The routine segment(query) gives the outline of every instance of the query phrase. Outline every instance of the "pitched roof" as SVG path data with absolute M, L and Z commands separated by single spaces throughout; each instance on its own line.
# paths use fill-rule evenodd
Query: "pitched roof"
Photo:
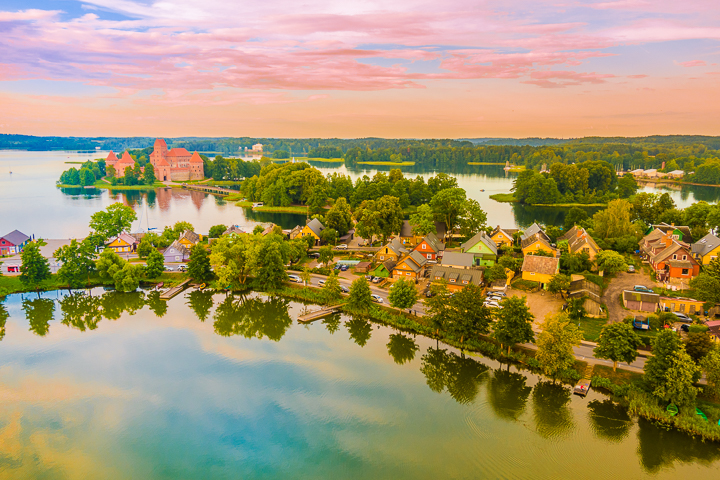
M 549 238 L 542 228 L 536 223 L 533 223 L 529 228 L 525 230 L 521 236 L 521 240 L 525 241 L 524 240 L 532 236 L 537 234 L 541 234 L 545 238 L 547 242 L 549 242 Z
M 514 237 L 514 234 L 518 232 L 520 230 L 516 229 L 512 229 L 502 228 L 498 226 L 491 232 L 490 237 L 491 237 L 497 233 L 500 232 L 504 233 L 505 235 L 511 239 L 515 238 Z
M 389 259 L 382 262 L 382 264 L 386 269 L 388 272 L 392 272 L 392 271 L 397 263 L 395 260 Z
M 189 255 L 190 251 L 183 245 L 178 241 L 180 240 L 175 240 L 172 244 L 163 251 L 163 254 L 170 253 L 171 250 L 174 249 L 179 252 L 186 256 Z
M 123 241 L 129 245 L 132 245 L 138 243 L 138 240 L 134 237 L 127 233 L 121 233 L 120 235 L 112 239 L 108 244 L 112 243 L 117 240 L 119 239 Z
M 188 229 L 184 231 L 181 235 L 178 240 L 183 239 L 183 238 L 188 240 L 192 243 L 196 243 L 200 241 L 200 236 L 196 233 Z
M 558 273 L 559 259 L 555 257 L 549 257 L 534 255 L 528 255 L 524 257 L 522 272 L 530 272 L 548 275 L 554 275 Z
M 399 256 L 407 253 L 408 251 L 402 244 L 399 239 L 396 237 L 389 241 L 387 245 L 386 245 L 388 249 L 392 250 L 395 254 Z
M 125 151 L 122 156 L 118 163 L 121 164 L 127 164 L 132 165 L 136 162 L 135 161 L 130 155 L 128 151 Z
M 430 247 L 434 252 L 439 252 L 444 250 L 445 246 L 437 237 L 434 233 L 428 233 L 423 239 Z
M 479 285 L 483 284 L 484 274 L 483 270 L 477 269 L 469 269 L 471 270 L 460 269 L 447 266 L 437 265 L 430 268 L 430 277 L 431 281 L 444 279 L 449 280 L 451 276 L 459 279 L 462 284 L 466 279 L 469 284 Z
M 473 237 L 466 242 L 461 245 L 462 250 L 465 251 L 471 248 L 481 242 L 487 246 L 494 254 L 497 254 L 497 247 L 490 237 L 488 237 L 484 231 L 481 231 L 473 236 Z
M 664 222 L 657 225 L 653 225 L 653 227 L 660 230 L 664 233 L 668 233 L 673 231 L 677 229 L 683 234 L 682 242 L 692 243 L 693 241 L 691 232 L 689 226 L 676 226 L 668 224 Z
M 320 237 L 321 232 L 325 229 L 324 225 L 316 218 L 311 220 L 311 221 L 307 223 L 307 227 L 314 233 L 319 237 Z
M 155 163 L 156 166 L 170 166 L 170 165 L 164 157 L 160 157 Z
M 415 272 L 417 272 L 421 270 L 423 266 L 427 263 L 427 259 L 423 255 L 416 251 L 413 251 L 398 262 L 398 264 L 403 263 L 403 262 Z
M 246 232 L 236 225 L 233 225 L 228 228 L 223 234 L 223 235 L 236 234 L 245 234 Z M 296 227 L 297 228 L 300 226 Z
M 685 248 L 679 243 L 674 240 L 670 245 L 659 252 L 650 259 L 652 263 L 656 263 L 666 259 L 672 254 Z M 687 255 L 692 258 L 689 254 Z
M 177 147 L 169 150 L 166 155 L 169 156 L 183 156 L 181 157 L 191 156 L 191 155 L 187 149 L 181 147 Z
M 162 149 L 167 150 L 167 145 L 164 139 L 159 138 L 155 140 L 154 145 L 154 150 L 158 150 Z
M 556 240 L 561 241 L 567 241 L 570 253 L 574 253 L 581 249 L 586 244 L 593 248 L 594 250 L 599 251 L 600 249 L 592 237 L 588 234 L 584 228 L 575 226 Z
M 110 152 L 106 158 L 106 164 L 111 163 L 115 163 L 119 160 L 113 151 L 110 151 Z
M 546 240 L 546 236 L 540 233 L 536 233 L 531 236 L 524 239 L 521 243 L 521 248 L 525 248 L 531 245 L 536 242 L 540 242 L 544 247 L 547 247 L 547 250 L 551 252 L 554 250 L 550 244 L 548 240 Z
M 409 237 L 413 236 L 412 231 L 412 227 L 409 221 L 408 220 L 404 220 L 399 233 L 400 237 Z
M 633 301 L 647 303 L 660 303 L 660 297 L 658 294 L 646 292 L 640 292 L 627 290 L 623 290 L 623 296 L 624 300 L 629 301 Z
M 705 323 L 708 328 L 709 333 L 716 336 L 716 337 L 720 336 L 720 320 L 716 320 L 714 321 L 710 321 Z
M 199 163 L 199 164 L 203 163 L 203 160 L 201 156 L 199 155 L 197 151 L 195 151 L 192 155 L 191 160 L 190 158 L 190 163 Z
M 21 232 L 17 230 L 15 230 L 1 237 L 8 242 L 14 245 L 20 245 L 30 240 L 30 237 Z
M 720 238 L 719 238 L 711 233 L 709 233 L 691 246 L 691 253 L 696 254 L 703 256 L 709 253 L 720 245 Z
M 560 237 L 557 238 L 557 241 L 568 240 L 568 241 L 578 236 L 578 232 L 579 230 L 583 232 L 584 232 L 584 229 L 575 225 L 573 227 Z
M 465 253 L 446 251 L 442 258 L 442 265 L 453 266 L 466 267 L 470 267 L 474 265 L 474 258 L 475 256 L 471 253 Z

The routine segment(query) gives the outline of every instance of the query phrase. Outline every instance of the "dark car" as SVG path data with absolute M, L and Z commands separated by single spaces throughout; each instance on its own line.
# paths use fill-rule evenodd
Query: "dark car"
M 320 257 L 320 254 L 317 252 L 311 252 L 313 253 L 309 253 L 308 256 L 310 258 L 314 258 L 316 259 Z
M 340 288 L 343 293 L 349 293 L 349 288 L 343 285 L 340 285 Z
M 348 266 L 344 264 L 342 266 L 341 264 L 340 270 L 342 271 L 346 271 L 348 270 Z
M 429 289 L 425 291 L 425 296 L 428 298 L 432 297 L 434 295 L 432 291 L 432 290 Z
M 681 330 L 685 332 L 689 332 L 689 324 L 682 324 L 680 328 L 681 328 Z
M 633 289 L 634 291 L 648 293 L 653 293 L 655 292 L 651 289 L 647 287 L 640 285 L 635 285 Z

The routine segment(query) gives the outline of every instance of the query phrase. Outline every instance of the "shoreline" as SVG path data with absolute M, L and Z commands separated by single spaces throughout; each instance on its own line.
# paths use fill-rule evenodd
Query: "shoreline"
M 588 207 L 603 207 L 607 206 L 607 203 L 592 203 L 588 204 L 574 203 L 559 203 L 557 204 L 526 204 L 526 206 L 535 207 L 552 207 L 557 208 Z M 497 193 L 489 196 L 490 199 L 501 203 L 519 203 L 512 193 Z

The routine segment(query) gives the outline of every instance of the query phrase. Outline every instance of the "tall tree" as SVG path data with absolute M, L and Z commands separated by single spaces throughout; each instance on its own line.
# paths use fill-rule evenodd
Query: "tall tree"
M 555 379 L 559 373 L 572 367 L 574 362 L 573 346 L 579 345 L 582 339 L 582 334 L 576 325 L 563 313 L 558 313 L 554 315 L 548 315 L 540 327 L 542 331 L 538 336 L 537 341 L 538 349 L 536 357 L 540 364 L 545 374 Z
M 481 207 L 478 201 L 471 199 L 467 199 L 464 206 L 463 206 L 459 221 L 460 230 L 460 234 L 466 237 L 470 237 L 484 229 L 486 227 L 487 219 L 487 214 Z
M 434 219 L 434 213 L 432 207 L 426 204 L 424 204 L 419 206 L 414 214 L 410 215 L 409 222 L 411 225 L 413 235 L 423 237 L 430 233 L 437 233 L 437 231 Z
M 598 270 L 604 271 L 607 274 L 612 274 L 627 270 L 627 265 L 624 256 L 612 250 L 603 250 L 597 254 L 596 259 Z
M 352 214 L 349 205 L 344 197 L 341 197 L 336 200 L 334 204 L 325 215 L 325 224 L 326 228 L 331 228 L 337 231 L 340 237 L 346 235 L 352 226 Z
M 493 337 L 503 346 L 508 346 L 508 354 L 512 346 L 518 343 L 523 343 L 533 341 L 534 335 L 532 328 L 532 324 L 534 317 L 530 312 L 526 302 L 526 297 L 511 297 L 504 299 L 501 303 L 501 308 L 497 311 L 496 316 L 497 320 L 494 327 Z
M 153 279 L 159 277 L 164 271 L 164 257 L 158 250 L 153 248 L 147 258 L 145 270 L 145 274 L 148 278 Z
M 327 267 L 328 264 L 333 261 L 334 257 L 334 253 L 332 247 L 328 245 L 320 247 L 318 261 L 323 264 Z
M 135 211 L 131 208 L 120 203 L 114 203 L 109 206 L 103 211 L 96 212 L 91 217 L 90 228 L 100 236 L 105 241 L 116 236 L 130 229 L 132 224 L 137 218 Z
M 672 364 L 672 360 L 676 357 L 683 348 L 680 338 L 676 332 L 671 329 L 663 329 L 657 335 L 653 343 L 653 356 L 646 361 L 645 368 L 645 381 L 654 389 L 661 385 L 665 382 L 665 374 Z
M 570 287 L 570 277 L 564 274 L 558 273 L 552 277 L 548 285 L 548 291 L 553 294 L 560 293 L 564 299 L 564 292 L 568 291 Z
M 210 227 L 208 235 L 211 238 L 218 238 L 223 235 L 223 233 L 227 230 L 227 226 L 223 224 L 220 224 Z
M 360 277 L 353 281 L 351 285 L 347 304 L 350 308 L 356 311 L 365 312 L 369 311 L 372 306 L 371 290 L 367 281 L 364 277 Z
M 40 248 L 42 240 L 30 242 L 26 245 L 21 253 L 20 281 L 27 287 L 31 286 L 38 290 L 41 282 L 51 277 L 48 260 L 40 253 Z
M 629 364 L 636 360 L 638 354 L 637 349 L 642 344 L 642 340 L 633 330 L 630 324 L 624 323 L 612 323 L 602 328 L 597 347 L 594 348 L 594 353 L 597 358 L 607 359 L 613 361 L 613 371 L 616 371 L 618 361 L 622 361 Z
M 678 405 L 692 405 L 696 397 L 698 390 L 693 384 L 699 377 L 700 369 L 681 346 L 674 356 L 668 359 L 668 367 L 663 374 L 661 382 L 656 385 L 653 391 L 654 395 L 665 401 L 669 401 Z
M 283 283 L 288 278 L 284 266 L 283 256 L 280 247 L 279 242 L 273 241 L 266 241 L 260 250 L 258 260 L 259 268 L 257 272 L 256 279 L 263 290 L 273 290 L 281 287 Z
M 390 293 L 388 298 L 391 305 L 396 308 L 403 309 L 408 309 L 415 305 L 418 297 L 417 289 L 414 283 L 410 280 L 404 278 L 400 278 L 391 286 Z
M 436 217 L 446 223 L 446 236 L 453 233 L 457 227 L 460 219 L 464 213 L 464 209 L 466 205 L 466 192 L 461 188 L 449 188 L 440 191 L 432 197 L 430 204 Z
M 83 285 L 89 278 L 90 272 L 95 269 L 95 264 L 94 260 L 95 254 L 93 246 L 88 241 L 79 242 L 73 239 L 70 244 L 62 246 L 54 252 L 54 256 L 57 261 L 62 264 L 57 273 L 60 280 L 66 283 L 72 288 L 77 288 Z
M 609 202 L 607 208 L 598 212 L 593 216 L 594 226 L 594 233 L 599 237 L 604 239 L 620 237 L 625 235 L 629 232 L 633 232 L 631 218 L 631 213 L 632 205 L 626 200 L 619 199 Z
M 341 298 L 341 289 L 339 281 L 336 272 L 334 272 L 327 277 L 325 284 L 322 291 L 323 296 L 328 303 L 333 302 Z
M 213 278 L 213 273 L 211 268 L 210 259 L 208 252 L 204 246 L 200 244 L 197 244 L 192 247 L 188 264 L 188 273 L 190 277 L 197 281 L 205 283 L 209 281 Z
M 685 349 L 688 354 L 696 363 L 700 363 L 705 356 L 714 348 L 714 342 L 710 335 L 707 331 L 703 332 L 695 332 L 691 331 L 686 336 L 683 342 Z
M 449 312 L 447 327 L 454 336 L 459 339 L 460 343 L 464 343 L 468 339 L 474 336 L 489 333 L 489 326 L 492 321 L 492 314 L 490 309 L 483 304 L 482 287 L 475 285 L 468 285 L 449 299 Z
M 716 398 L 720 398 L 720 348 L 715 347 L 702 359 L 701 364 L 702 371 L 704 372 L 706 377 L 709 393 Z

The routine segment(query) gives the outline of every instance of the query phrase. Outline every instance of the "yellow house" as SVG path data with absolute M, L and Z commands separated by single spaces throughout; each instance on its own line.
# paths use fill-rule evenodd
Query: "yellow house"
M 423 255 L 416 251 L 413 251 L 398 262 L 393 269 L 392 274 L 393 279 L 396 280 L 403 277 L 407 278 L 418 279 L 424 272 L 424 268 L 427 263 L 427 258 L 423 257 Z
M 495 243 L 497 247 L 506 246 L 512 247 L 514 244 L 514 234 L 519 230 L 515 229 L 502 229 L 498 226 L 490 235 L 490 239 Z
M 720 250 L 720 238 L 710 233 L 691 246 L 691 254 L 696 261 L 702 265 L 708 265 L 710 262 L 718 257 Z
M 599 253 L 600 249 L 596 243 L 582 227 L 574 226 L 564 236 L 557 238 L 558 242 L 563 241 L 568 241 L 568 251 L 573 254 L 582 253 L 587 253 L 591 261 Z
M 320 245 L 321 241 L 320 235 L 325 228 L 322 224 L 318 219 L 313 219 L 305 225 L 300 234 L 300 237 L 305 237 L 310 236 L 314 238 L 316 245 Z
M 190 230 L 185 230 L 178 240 L 181 245 L 189 250 L 195 245 L 202 240 L 202 236 Z
M 553 276 L 559 272 L 559 259 L 554 257 L 548 257 L 533 255 L 529 255 L 524 258 L 522 269 L 522 279 L 540 283 L 540 287 L 546 289 L 548 284 Z
M 417 236 L 412 233 L 412 226 L 408 220 L 404 220 L 399 235 L 400 241 L 404 247 L 408 248 L 412 248 L 416 246 L 423 238 L 423 236 Z
M 701 314 L 703 311 L 703 306 L 704 302 L 698 300 L 687 298 L 682 298 L 660 297 L 659 305 L 662 310 L 668 310 L 672 312 L 680 312 L 688 315 L 693 314 Z
M 533 255 L 537 255 L 540 250 L 542 250 L 555 256 L 557 252 L 544 237 L 538 234 L 536 234 L 523 240 L 521 244 L 522 252 L 524 256 Z
M 130 235 L 126 233 L 122 233 L 105 246 L 111 249 L 117 253 L 130 253 L 135 251 L 138 243 L 136 239 Z
M 383 263 L 389 260 L 397 263 L 402 257 L 408 253 L 408 250 L 402 246 L 401 241 L 397 238 L 393 238 L 389 243 L 384 246 L 375 254 L 374 258 L 377 263 Z

